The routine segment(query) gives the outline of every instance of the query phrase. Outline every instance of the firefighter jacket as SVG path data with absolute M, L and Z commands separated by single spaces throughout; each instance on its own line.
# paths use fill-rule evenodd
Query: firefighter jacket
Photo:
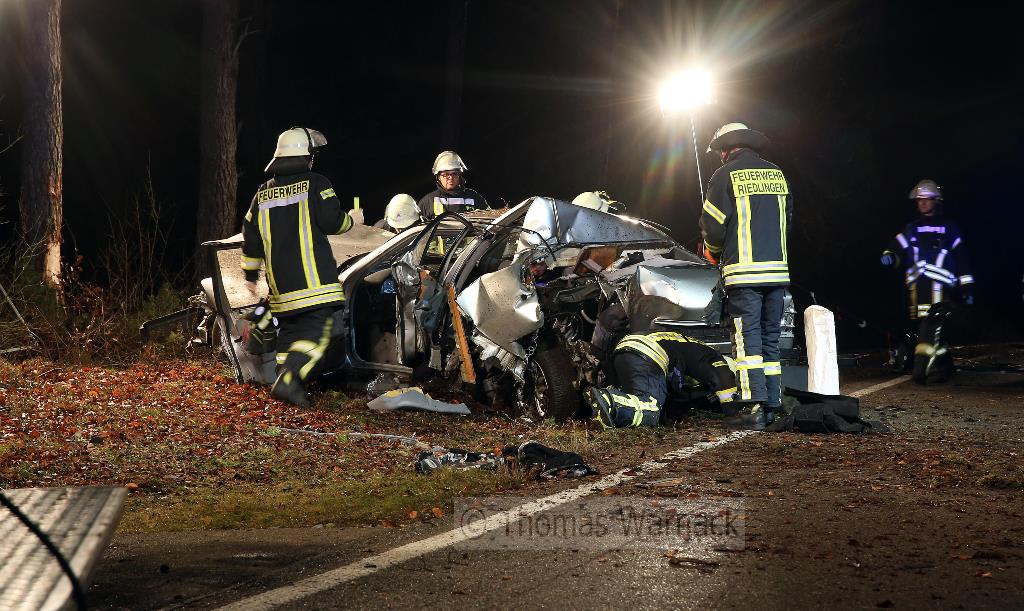
M 743 148 L 733 153 L 724 165 L 715 172 L 710 181 L 700 221 L 704 244 L 710 252 L 718 257 L 723 266 L 722 271 L 725 286 L 757 286 L 788 285 L 790 281 L 788 265 L 787 243 L 792 214 L 792 196 L 786 178 L 777 166 L 763 159 L 754 150 Z
M 948 291 L 958 287 L 968 291 L 972 289 L 974 281 L 959 228 L 953 223 L 940 216 L 922 217 L 906 226 L 893 240 L 883 254 L 896 255 L 898 265 L 904 268 L 904 279 L 910 300 L 910 319 L 925 318 L 931 305 L 944 300 Z
M 616 345 L 615 352 L 628 351 L 637 353 L 656 364 L 669 380 L 669 391 L 679 391 L 685 386 L 694 386 L 701 385 L 711 390 L 722 403 L 732 401 L 736 390 L 735 378 L 727 363 L 717 351 L 696 339 L 674 332 L 654 332 L 646 334 L 627 335 Z
M 354 225 L 351 217 L 345 212 L 328 179 L 316 173 L 305 172 L 300 174 L 278 175 L 259 187 L 243 220 L 243 243 L 241 265 L 248 280 L 255 280 L 261 266 L 265 266 L 270 293 L 269 302 L 275 315 L 289 315 L 316 308 L 336 304 L 344 300 L 343 289 L 338 280 L 337 265 L 326 235 L 347 232 Z
M 490 209 L 486 200 L 479 192 L 469 188 L 459 188 L 449 193 L 439 188 L 419 199 L 418 203 L 421 219 L 428 221 L 448 211 L 459 212 L 459 213 L 482 209 Z

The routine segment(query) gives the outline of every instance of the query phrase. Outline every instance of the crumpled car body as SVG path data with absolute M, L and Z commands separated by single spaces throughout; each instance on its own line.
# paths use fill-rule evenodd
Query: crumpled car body
M 347 301 L 345 317 L 349 333 L 328 351 L 328 381 L 370 390 L 374 395 L 429 373 L 440 383 L 475 392 L 478 400 L 512 404 L 533 419 L 571 417 L 580 408 L 579 396 L 587 384 L 602 384 L 600 360 L 591 342 L 599 314 L 612 303 L 621 303 L 638 329 L 679 330 L 725 352 L 731 351 L 729 332 L 723 325 L 723 294 L 719 270 L 680 245 L 662 228 L 641 219 L 585 208 L 552 198 L 533 197 L 505 211 L 483 211 L 469 214 L 447 213 L 427 223 L 396 234 L 361 226 L 332 240 Z M 248 355 L 239 339 L 245 316 L 263 295 L 246 292 L 238 265 L 241 242 L 237 236 L 207 245 L 216 267 L 212 277 L 202 282 L 207 312 L 204 323 L 210 343 L 216 343 L 209 330 L 215 327 L 238 381 L 273 382 L 275 355 Z M 453 322 L 449 293 L 454 293 L 455 308 L 463 323 L 461 338 Z M 471 359 L 476 384 L 465 386 L 464 359 Z M 792 323 L 784 331 L 783 344 L 792 343 Z

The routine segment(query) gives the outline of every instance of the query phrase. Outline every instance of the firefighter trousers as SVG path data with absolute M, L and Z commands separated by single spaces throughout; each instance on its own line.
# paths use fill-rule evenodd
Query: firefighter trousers
M 277 362 L 279 374 L 284 376 L 286 384 L 298 383 L 303 384 L 322 369 L 323 358 L 332 337 L 335 307 L 330 306 L 306 311 L 290 316 L 279 317 L 280 327 L 277 338 Z
M 667 383 L 665 371 L 651 360 L 631 351 L 624 351 L 614 354 L 613 365 L 620 384 L 619 389 L 608 388 L 609 399 L 615 408 L 612 418 L 613 425 L 617 427 L 644 426 L 656 426 L 660 419 L 660 411 L 667 398 Z
M 779 342 L 784 304 L 785 287 L 780 286 L 727 287 L 728 299 L 728 312 L 732 318 L 734 353 L 737 369 L 736 373 L 739 401 L 751 403 L 762 403 L 770 410 L 779 408 L 781 404 L 781 370 Z

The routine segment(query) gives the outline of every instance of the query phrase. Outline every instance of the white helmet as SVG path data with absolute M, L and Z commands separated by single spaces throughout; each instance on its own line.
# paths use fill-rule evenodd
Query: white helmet
M 574 198 L 571 203 L 575 205 L 598 210 L 604 212 L 608 212 L 611 201 L 605 192 L 601 191 L 590 191 L 581 193 Z
M 432 174 L 435 176 L 441 172 L 446 171 L 457 170 L 464 173 L 468 168 L 457 153 L 453 151 L 442 151 L 435 159 L 432 169 Z
M 717 130 L 707 148 L 707 153 L 714 151 L 727 151 L 735 147 L 748 147 L 759 151 L 765 148 L 769 143 L 768 138 L 761 132 L 751 129 L 743 123 L 735 122 L 725 124 Z
M 404 230 L 419 220 L 419 209 L 413 197 L 407 194 L 402 193 L 392 197 L 386 208 L 385 218 L 388 224 L 395 229 Z
M 303 127 L 293 127 L 281 133 L 278 138 L 273 158 L 264 170 L 268 172 L 275 158 L 296 157 L 313 155 L 328 142 L 321 132 Z

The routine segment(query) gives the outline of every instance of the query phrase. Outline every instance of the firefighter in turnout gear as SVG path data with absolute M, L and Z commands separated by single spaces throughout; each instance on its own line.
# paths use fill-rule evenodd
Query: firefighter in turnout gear
M 698 386 L 708 389 L 708 398 L 724 404 L 732 401 L 737 389 L 734 376 L 728 364 L 717 351 L 697 340 L 674 332 L 651 332 L 653 333 L 625 335 L 616 345 L 612 358 L 611 378 L 618 383 L 618 387 L 588 387 L 587 398 L 596 418 L 604 428 L 654 426 L 659 423 L 662 408 L 671 393 Z
M 490 209 L 486 200 L 479 192 L 466 187 L 465 172 L 469 170 L 459 155 L 453 151 L 443 151 L 437 156 L 432 167 L 432 173 L 438 188 L 422 197 L 418 203 L 421 219 L 428 221 L 442 214 L 446 211 L 465 212 L 481 209 Z
M 968 305 L 974 305 L 974 280 L 959 227 L 944 217 L 942 207 L 943 198 L 940 187 L 933 180 L 925 179 L 920 181 L 909 194 L 910 199 L 915 200 L 920 217 L 905 227 L 883 252 L 881 259 L 883 265 L 903 270 L 903 281 L 907 291 L 906 310 L 908 325 L 903 338 L 893 347 L 891 363 L 895 369 L 905 370 L 910 368 L 910 347 L 916 343 L 916 333 L 936 304 L 959 300 Z M 940 313 L 944 321 L 950 314 L 948 308 Z
M 317 371 L 332 336 L 337 334 L 335 313 L 344 303 L 345 296 L 338 280 L 337 266 L 326 235 L 345 233 L 353 226 L 353 218 L 345 212 L 328 178 L 311 171 L 315 154 L 327 142 L 321 132 L 297 126 L 279 135 L 274 157 L 264 170 L 274 176 L 259 187 L 244 218 L 241 267 L 248 282 L 255 283 L 261 268 L 265 268 L 270 310 L 279 323 L 277 339 L 277 378 L 272 388 L 272 395 L 297 405 L 308 406 L 305 384 Z
M 710 179 L 700 221 L 705 256 L 713 263 L 721 263 L 729 313 L 733 322 L 733 340 L 737 371 L 738 398 L 745 406 L 734 423 L 760 430 L 771 421 L 773 412 L 781 407 L 781 371 L 779 341 L 786 288 L 790 282 L 787 246 L 793 203 L 789 185 L 782 171 L 775 165 L 761 158 L 758 153 L 769 143 L 765 136 L 741 123 L 729 123 L 718 129 L 706 152 L 716 151 L 723 164 Z

